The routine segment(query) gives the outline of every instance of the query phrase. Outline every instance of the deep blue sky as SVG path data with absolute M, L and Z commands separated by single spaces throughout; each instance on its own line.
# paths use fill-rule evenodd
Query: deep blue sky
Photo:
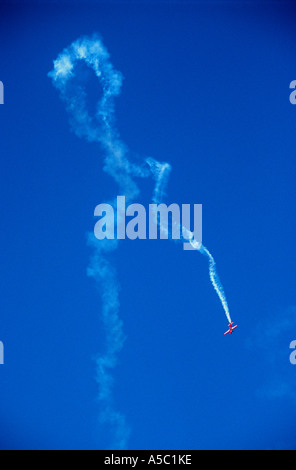
M 116 119 L 121 138 L 136 155 L 170 162 L 172 169 L 167 192 L 167 203 L 203 203 L 203 241 L 213 254 L 228 298 L 232 319 L 240 325 L 233 336 L 225 336 L 226 318 L 208 277 L 207 258 L 167 241 L 124 241 L 110 256 L 120 282 L 120 313 L 127 339 L 115 370 L 114 401 L 131 428 L 129 449 L 217 449 L 296 448 L 296 366 L 289 364 L 290 342 L 296 338 L 295 260 L 295 158 L 296 106 L 289 104 L 289 83 L 296 78 L 295 28 L 296 10 L 292 7 L 216 4 L 205 6 L 196 3 L 106 4 L 94 1 L 89 5 L 37 4 L 0 4 L 0 77 L 5 87 L 5 104 L 0 107 L 1 200 L 1 254 L 0 337 L 5 349 L 5 364 L 0 367 L 0 448 L 107 448 L 111 441 L 110 430 L 98 424 L 99 409 L 94 358 L 104 347 L 105 334 L 100 320 L 101 300 L 93 281 L 85 275 L 92 249 L 86 245 L 86 234 L 94 228 L 93 208 L 117 194 L 116 184 L 102 170 L 101 147 L 78 138 L 70 130 L 68 114 L 47 74 L 58 54 L 78 37 L 98 32 L 110 53 L 113 66 L 125 76 L 121 95 L 116 99 Z M 141 202 L 150 203 L 153 180 L 141 181 Z M 90 108 L 99 96 L 98 81 L 89 81 Z

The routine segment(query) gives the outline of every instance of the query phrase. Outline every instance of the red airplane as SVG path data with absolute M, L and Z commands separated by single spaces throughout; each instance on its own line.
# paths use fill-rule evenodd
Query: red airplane
M 223 334 L 225 335 L 229 333 L 230 334 L 232 334 L 233 331 L 238 325 L 231 326 L 233 325 L 233 322 L 229 323 L 229 329 Z

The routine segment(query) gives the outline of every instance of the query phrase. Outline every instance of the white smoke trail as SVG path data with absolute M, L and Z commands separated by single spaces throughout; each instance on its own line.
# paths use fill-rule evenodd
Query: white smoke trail
M 119 316 L 119 284 L 117 278 L 116 271 L 103 254 L 116 248 L 117 244 L 117 240 L 102 240 L 100 244 L 92 233 L 89 237 L 89 244 L 93 246 L 94 251 L 88 270 L 88 275 L 94 278 L 101 292 L 102 304 L 102 318 L 105 329 L 106 341 L 105 353 L 98 357 L 96 361 L 96 379 L 99 385 L 99 393 L 98 398 L 102 404 L 101 423 L 107 423 L 111 428 L 113 437 L 113 441 L 110 446 L 111 449 L 126 449 L 130 431 L 123 414 L 115 410 L 112 395 L 112 390 L 113 382 L 112 371 L 117 363 L 117 357 L 124 344 L 125 338 L 123 331 L 123 324 Z
M 75 41 L 67 48 L 62 51 L 54 62 L 54 68 L 49 74 L 54 86 L 58 89 L 70 115 L 72 127 L 77 136 L 85 138 L 91 142 L 98 142 L 104 150 L 104 171 L 108 173 L 118 185 L 120 194 L 126 196 L 126 204 L 135 199 L 139 193 L 139 189 L 133 178 L 138 177 L 147 177 L 153 174 L 155 179 L 155 187 L 153 197 L 153 202 L 157 203 L 162 200 L 171 168 L 168 163 L 160 163 L 151 158 L 146 160 L 147 165 L 131 163 L 128 157 L 129 150 L 121 140 L 114 124 L 114 98 L 119 95 L 122 83 L 122 74 L 115 70 L 109 60 L 109 55 L 100 38 L 95 35 L 91 37 L 83 37 Z M 106 345 L 105 352 L 97 358 L 96 367 L 96 377 L 99 387 L 99 393 L 98 397 L 102 405 L 101 420 L 111 426 L 114 438 L 111 448 L 116 449 L 126 449 L 130 431 L 124 416 L 114 408 L 112 390 L 113 380 L 112 371 L 117 363 L 117 357 L 123 346 L 125 340 L 122 321 L 119 316 L 119 285 L 115 269 L 106 258 L 105 254 L 117 248 L 119 241 L 106 239 L 98 241 L 93 234 L 89 234 L 88 242 L 93 248 L 93 253 L 88 270 L 88 275 L 94 278 L 101 291 L 102 305 L 102 318 L 106 333 Z M 80 74 L 78 66 L 82 61 L 93 70 L 101 84 L 102 96 L 98 103 L 95 115 L 91 116 L 88 111 L 86 90 L 79 80 Z M 208 250 L 200 243 L 196 242 L 191 233 L 190 242 L 194 248 L 209 259 L 209 269 L 211 281 L 220 299 L 229 322 L 231 321 L 225 295 L 216 271 L 214 259 Z M 114 220 L 120 220 L 121 213 L 118 213 Z M 184 233 L 189 232 L 186 228 L 182 227 Z M 168 228 L 160 226 L 160 231 Z
M 119 193 L 125 195 L 128 202 L 138 195 L 139 189 L 131 176 L 148 176 L 149 171 L 130 163 L 127 157 L 128 150 L 119 137 L 114 124 L 114 108 L 113 101 L 120 91 L 122 80 L 122 75 L 113 69 L 108 53 L 99 37 L 95 35 L 91 38 L 83 37 L 72 43 L 70 47 L 62 51 L 54 62 L 54 69 L 49 73 L 54 85 L 59 91 L 62 98 L 70 115 L 72 127 L 77 136 L 86 138 L 88 141 L 101 143 L 104 151 L 104 169 L 115 181 L 119 186 Z M 98 397 L 102 406 L 101 421 L 106 423 L 111 427 L 114 438 L 110 448 L 117 449 L 123 449 L 127 447 L 127 442 L 130 432 L 124 416 L 114 409 L 112 390 L 113 380 L 112 371 L 117 363 L 117 357 L 123 346 L 124 342 L 123 324 L 119 317 L 119 285 L 115 269 L 105 257 L 105 253 L 116 249 L 118 244 L 116 240 L 106 240 L 98 241 L 93 234 L 89 234 L 88 241 L 93 248 L 93 253 L 88 270 L 88 275 L 93 277 L 101 291 L 102 305 L 102 318 L 106 333 L 106 344 L 104 353 L 96 360 L 96 377 L 99 387 Z M 100 81 L 102 92 L 102 97 L 98 103 L 95 117 L 88 112 L 86 99 L 87 95 L 85 87 L 79 82 L 79 71 L 78 66 L 81 61 L 93 70 Z M 119 219 L 121 214 L 114 218 Z
M 209 275 L 213 286 L 220 300 L 229 323 L 231 323 L 231 319 L 228 305 L 225 293 L 217 272 L 215 260 L 209 250 L 201 243 L 194 240 L 193 236 L 194 234 L 186 227 L 182 226 L 182 231 L 184 238 L 189 239 L 189 242 L 194 249 L 198 251 L 203 255 L 208 257 L 209 263 Z M 150 167 L 156 181 L 153 196 L 153 202 L 157 204 L 161 203 L 164 195 L 169 175 L 171 168 L 169 164 L 165 163 L 161 163 L 149 157 L 146 161 Z M 164 228 L 160 226 L 160 231 Z
M 200 248 L 198 248 L 198 251 L 202 254 L 208 257 L 209 261 L 209 273 L 212 284 L 221 302 L 224 309 L 224 311 L 229 323 L 233 322 L 232 321 L 230 316 L 229 309 L 224 290 L 218 275 L 216 268 L 216 264 L 214 259 L 212 255 L 209 251 L 205 246 L 201 244 Z M 191 245 L 194 247 L 194 244 Z

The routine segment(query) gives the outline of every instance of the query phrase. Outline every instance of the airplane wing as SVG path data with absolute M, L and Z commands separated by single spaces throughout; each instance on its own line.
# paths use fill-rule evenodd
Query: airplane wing
M 225 335 L 229 333 L 230 331 L 231 330 L 227 330 L 224 334 Z

